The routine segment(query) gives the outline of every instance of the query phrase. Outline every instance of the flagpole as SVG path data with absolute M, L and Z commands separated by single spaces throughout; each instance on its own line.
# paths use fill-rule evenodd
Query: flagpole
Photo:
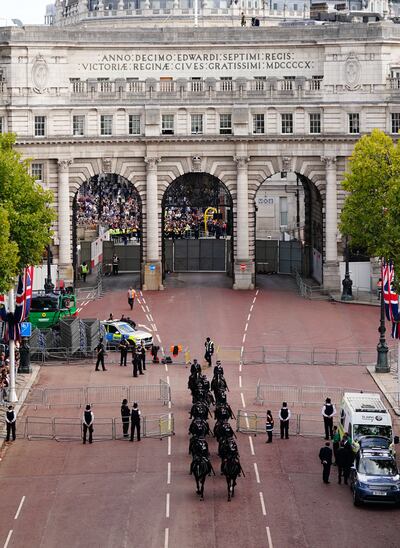
M 9 338 L 9 349 L 10 371 L 10 383 L 9 388 L 8 399 L 10 403 L 14 403 L 18 401 L 16 393 L 15 363 L 15 342 L 14 338 Z M 8 312 L 14 314 L 15 310 L 15 303 L 14 288 L 9 290 L 8 299 Z
M 398 344 L 397 345 L 397 404 L 399 408 L 400 406 L 400 339 L 397 339 Z
M 198 27 L 198 0 L 194 0 L 194 26 L 197 27 Z

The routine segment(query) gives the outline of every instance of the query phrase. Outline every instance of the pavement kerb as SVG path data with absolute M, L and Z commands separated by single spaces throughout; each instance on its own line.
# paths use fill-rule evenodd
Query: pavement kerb
M 36 380 L 40 370 L 40 366 L 31 364 L 32 371 L 26 384 L 24 387 L 23 394 L 19 402 L 15 405 L 14 410 L 17 418 L 20 411 L 24 403 L 30 389 Z M 5 442 L 5 439 L 1 438 L 0 441 L 0 452 Z
M 384 383 L 380 379 L 379 375 L 388 375 L 391 373 L 381 373 L 377 374 L 375 371 L 375 366 L 367 366 L 367 369 L 374 381 L 389 403 L 394 413 L 398 416 L 400 416 L 400 409 L 395 401 L 386 391 L 387 389 Z
M 330 297 L 331 297 L 333 301 L 344 304 L 352 304 L 378 307 L 381 305 L 380 304 L 377 300 L 377 302 L 359 300 L 355 299 L 350 301 L 345 301 L 341 300 L 341 295 L 335 294 L 330 293 Z

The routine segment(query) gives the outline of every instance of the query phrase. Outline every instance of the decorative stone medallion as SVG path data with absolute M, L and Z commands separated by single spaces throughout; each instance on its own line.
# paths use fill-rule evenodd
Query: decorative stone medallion
M 345 61 L 344 70 L 345 87 L 349 90 L 356 90 L 360 88 L 361 65 L 359 60 L 354 53 L 350 53 Z
M 38 55 L 35 60 L 33 64 L 32 71 L 33 90 L 37 93 L 41 94 L 46 90 L 48 79 L 48 75 L 49 71 L 48 66 L 44 58 L 40 55 Z

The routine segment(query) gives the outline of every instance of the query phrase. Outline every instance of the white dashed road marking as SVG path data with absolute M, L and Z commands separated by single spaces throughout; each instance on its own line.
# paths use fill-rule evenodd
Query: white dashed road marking
M 14 518 L 16 520 L 18 519 L 19 515 L 25 500 L 25 496 L 24 495 L 21 499 L 20 503 Z
M 264 497 L 262 492 L 259 492 L 260 501 L 263 515 L 266 516 L 266 510 L 265 506 Z
M 250 451 L 251 451 L 252 456 L 255 456 L 254 445 L 253 446 L 253 441 L 251 436 L 249 436 Z
M 170 484 L 171 482 L 171 462 L 168 462 L 167 475 L 167 484 Z
M 157 332 L 156 336 L 159 343 L 161 344 L 161 339 L 159 335 L 158 334 Z M 163 350 L 162 351 L 164 354 Z
M 170 495 L 171 494 L 167 493 L 166 498 L 166 518 L 169 518 L 170 516 Z
M 272 540 L 270 530 L 270 529 L 267 525 L 266 530 L 268 542 L 268 548 L 273 548 Z
M 8 534 L 7 538 L 4 545 L 4 548 L 7 548 L 8 545 L 10 540 L 13 533 L 13 530 L 10 530 Z
M 171 454 L 171 437 L 168 437 L 168 456 L 172 455 Z
M 256 480 L 258 484 L 260 483 L 260 479 L 259 474 L 257 463 L 252 463 L 254 464 L 254 468 L 256 477 Z
M 248 321 L 245 326 L 245 332 L 247 332 L 248 326 Z
M 244 345 L 246 338 L 246 332 L 243 336 L 242 344 Z
M 243 376 L 239 375 L 239 387 L 242 388 L 242 377 Z
M 242 405 L 245 410 L 246 406 L 243 393 L 242 391 L 241 394 Z
M 164 548 L 168 548 L 169 544 L 169 528 L 166 528 L 165 531 L 165 537 L 164 544 Z

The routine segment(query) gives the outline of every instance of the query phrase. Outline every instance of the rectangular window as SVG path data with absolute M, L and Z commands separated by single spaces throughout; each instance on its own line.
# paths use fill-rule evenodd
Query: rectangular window
M 140 135 L 141 131 L 141 124 L 140 115 L 129 115 L 129 135 Z
M 256 134 L 263 134 L 265 131 L 265 127 L 264 114 L 254 114 L 253 117 L 253 133 Z
M 192 77 L 191 80 L 191 91 L 194 92 L 202 92 L 203 90 L 203 82 L 200 77 Z
M 278 7 L 278 4 L 277 3 L 273 3 L 273 10 L 276 11 L 277 11 Z
M 220 114 L 220 134 L 231 134 L 232 132 L 232 118 L 231 114 Z
M 293 4 L 293 9 L 296 13 L 298 10 L 298 4 Z
M 391 132 L 396 134 L 399 133 L 400 129 L 400 113 L 391 113 Z
M 73 118 L 73 135 L 76 136 L 84 136 L 85 124 L 85 116 L 83 115 L 74 115 Z
M 288 224 L 288 202 L 287 197 L 281 197 L 279 198 L 280 210 L 280 226 L 287 226 Z
M 111 115 L 101 115 L 100 122 L 100 134 L 104 136 L 107 136 L 112 135 L 113 116 Z
M 286 113 L 281 115 L 281 124 L 282 134 L 292 134 L 293 132 L 293 114 L 289 113 Z
M 170 114 L 165 114 L 167 115 L 162 115 L 162 126 L 161 130 L 162 134 L 167 135 L 173 135 L 174 133 L 174 115 Z
M 4 121 L 3 117 L 0 116 L 0 134 L 4 132 L 4 123 L 3 119 Z
M 359 113 L 350 113 L 348 114 L 349 124 L 349 133 L 354 134 L 358 134 L 360 131 L 360 117 Z
M 232 77 L 222 77 L 220 78 L 221 82 L 221 90 L 224 91 L 232 91 Z
M 320 134 L 321 132 L 321 114 L 319 113 L 310 113 L 309 118 L 310 126 L 310 130 L 309 130 L 311 134 Z
M 44 116 L 35 116 L 34 119 L 34 135 L 39 137 L 47 135 L 46 134 L 46 117 Z
M 43 181 L 43 164 L 39 163 L 32 163 L 31 165 L 31 169 L 32 175 L 36 181 L 41 182 Z
M 203 132 L 203 115 L 201 114 L 192 114 L 191 117 L 191 133 L 194 134 L 202 134 Z

